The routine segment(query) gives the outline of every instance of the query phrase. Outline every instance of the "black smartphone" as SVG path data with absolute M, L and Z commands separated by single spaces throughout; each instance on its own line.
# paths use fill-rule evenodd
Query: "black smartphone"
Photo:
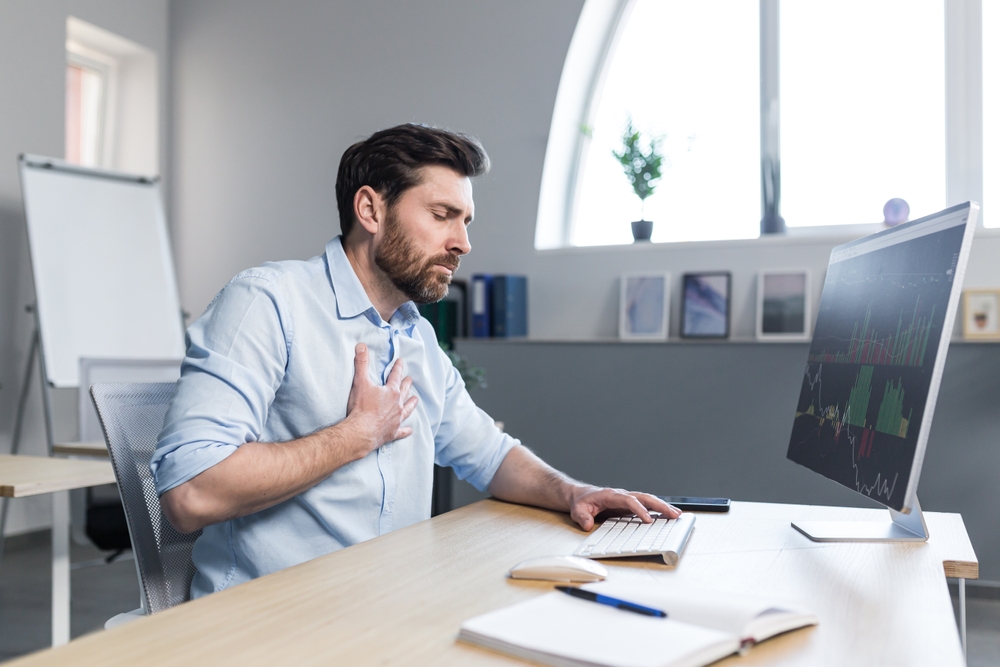
M 730 510 L 730 499 L 726 498 L 700 497 L 676 496 L 658 496 L 659 498 L 683 511 L 727 512 Z

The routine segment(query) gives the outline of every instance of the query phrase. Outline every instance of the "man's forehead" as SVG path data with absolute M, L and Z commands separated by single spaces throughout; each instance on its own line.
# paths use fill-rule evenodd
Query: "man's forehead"
M 439 165 L 428 165 L 420 168 L 420 182 L 413 188 L 423 197 L 453 206 L 461 206 L 471 210 L 474 206 L 471 179 L 448 167 Z

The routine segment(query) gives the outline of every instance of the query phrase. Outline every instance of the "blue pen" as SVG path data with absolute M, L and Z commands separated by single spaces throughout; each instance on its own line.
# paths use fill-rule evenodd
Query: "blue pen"
M 565 586 L 555 586 L 556 589 L 574 597 L 614 607 L 623 610 L 643 615 L 661 618 L 667 618 L 667 613 L 663 611 L 612 597 L 573 587 Z

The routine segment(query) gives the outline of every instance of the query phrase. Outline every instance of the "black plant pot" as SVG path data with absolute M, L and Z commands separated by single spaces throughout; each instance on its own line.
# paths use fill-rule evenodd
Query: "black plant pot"
M 653 221 L 641 220 L 639 221 L 632 221 L 631 226 L 634 242 L 650 241 L 653 228 Z

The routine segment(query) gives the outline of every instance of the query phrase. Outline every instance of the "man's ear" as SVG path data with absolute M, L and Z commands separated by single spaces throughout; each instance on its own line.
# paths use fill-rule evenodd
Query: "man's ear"
M 384 203 L 381 196 L 370 186 L 366 185 L 358 189 L 354 197 L 354 211 L 357 222 L 371 235 L 376 235 L 384 221 Z

